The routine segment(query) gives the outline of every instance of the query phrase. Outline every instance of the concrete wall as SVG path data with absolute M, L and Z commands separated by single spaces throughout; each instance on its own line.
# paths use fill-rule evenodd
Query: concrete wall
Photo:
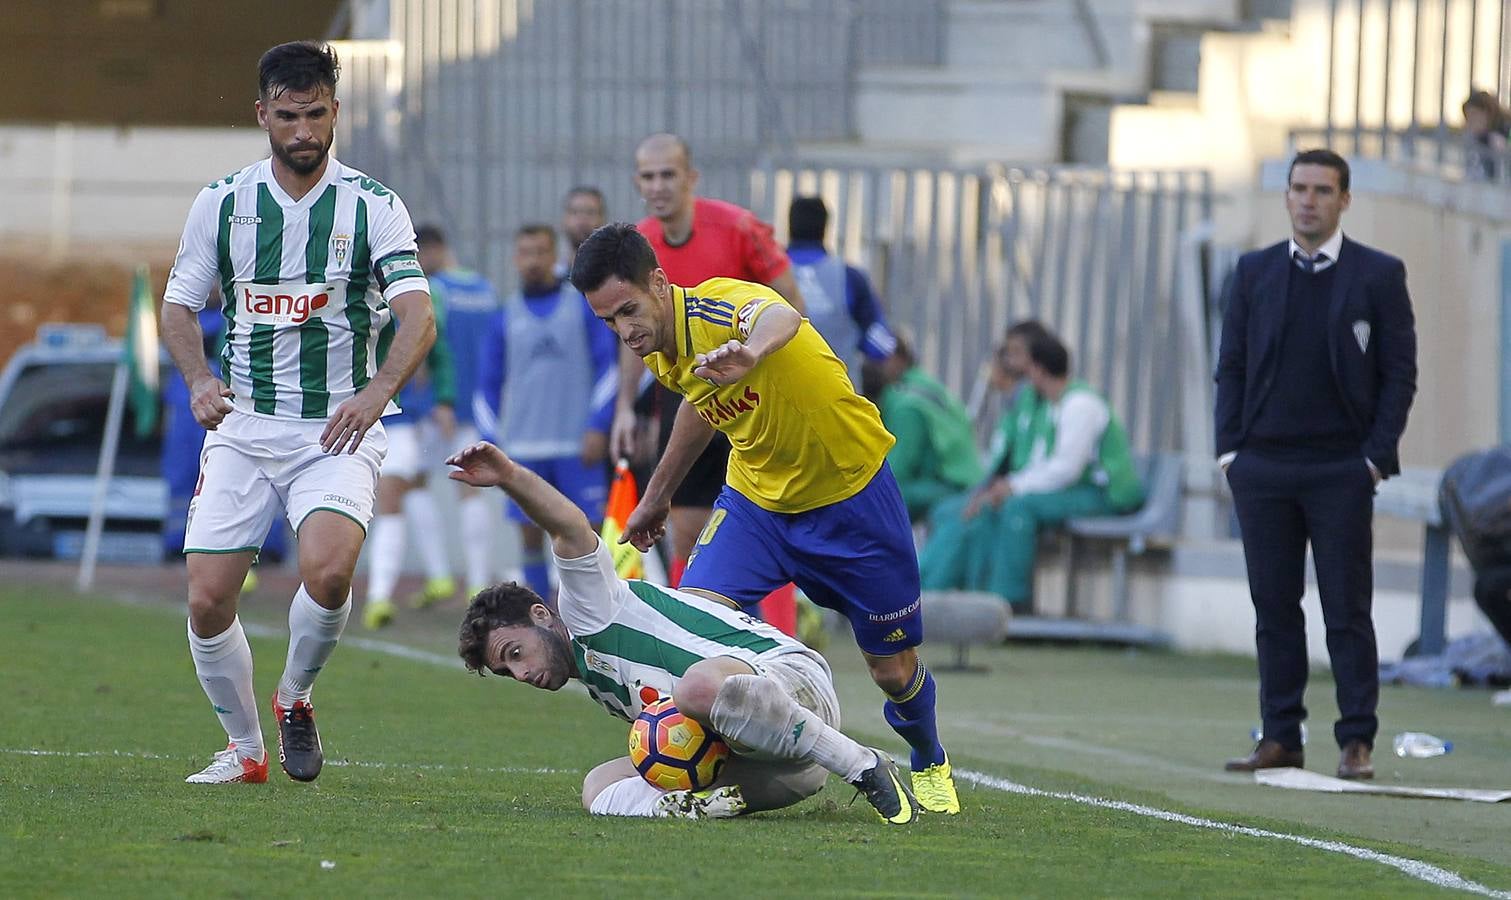
M 0 237 L 41 239 L 53 257 L 60 257 L 81 244 L 176 244 L 188 209 L 201 187 L 268 154 L 267 136 L 256 126 L 250 102 L 246 103 L 247 125 L 233 128 L 116 128 L 63 125 L 49 126 L 0 126 Z

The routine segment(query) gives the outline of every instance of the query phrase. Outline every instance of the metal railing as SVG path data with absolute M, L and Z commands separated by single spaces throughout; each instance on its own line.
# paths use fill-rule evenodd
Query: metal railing
M 557 221 L 564 192 L 575 184 L 593 184 L 605 192 L 613 218 L 637 220 L 643 207 L 632 185 L 633 148 L 648 133 L 667 129 L 686 137 L 701 175 L 699 192 L 743 203 L 748 200 L 749 171 L 767 151 L 790 149 L 795 142 L 849 139 L 853 80 L 860 64 L 937 64 L 942 53 L 943 0 L 566 0 L 390 0 L 388 40 L 339 42 L 345 68 L 339 153 L 343 159 L 391 185 L 405 198 L 416 220 L 447 225 L 462 258 L 507 286 L 509 236 L 524 221 Z
M 1456 127 L 1445 138 L 1436 128 L 1422 129 L 1414 132 L 1373 128 L 1356 128 L 1345 131 L 1336 131 L 1330 136 L 1324 129 L 1293 129 L 1289 141 L 1293 150 L 1325 146 L 1349 158 L 1375 158 L 1402 165 L 1410 169 L 1457 181 L 1482 182 L 1511 185 L 1511 150 L 1498 150 L 1474 140 Z
M 1326 98 L 1321 137 L 1329 147 L 1350 146 L 1357 154 L 1444 166 L 1468 175 L 1496 168 L 1463 163 L 1467 145 L 1459 130 L 1463 120 L 1459 107 L 1473 90 L 1487 90 L 1505 104 L 1511 97 L 1511 20 L 1504 0 L 1313 0 L 1296 10 L 1299 17 L 1317 14 L 1326 18 Z
M 869 272 L 886 306 L 891 323 L 912 335 L 921 364 L 963 397 L 980 396 L 983 368 L 1011 322 L 1035 317 L 1057 332 L 1072 351 L 1072 372 L 1105 393 L 1141 453 L 1182 447 L 1185 348 L 1202 346 L 1207 336 L 1185 334 L 1194 319 L 1178 308 L 1178 274 L 1186 233 L 1210 217 L 1213 198 L 1210 177 L 1206 172 L 1121 172 L 1073 167 L 924 169 L 861 167 L 813 169 L 798 164 L 765 166 L 752 176 L 752 209 L 774 222 L 784 239 L 787 207 L 794 196 L 821 194 L 831 211 L 831 248 Z M 1206 286 L 1212 280 L 1202 272 L 1193 283 Z

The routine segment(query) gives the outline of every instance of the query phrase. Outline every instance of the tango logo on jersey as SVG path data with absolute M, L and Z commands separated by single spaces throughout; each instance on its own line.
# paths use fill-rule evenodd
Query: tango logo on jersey
M 751 388 L 747 386 L 742 395 L 729 402 L 723 401 L 716 395 L 697 406 L 697 412 L 707 423 L 715 427 L 733 420 L 744 413 L 752 411 L 760 402 L 760 395 Z
M 328 284 L 279 284 L 275 285 L 239 284 L 237 295 L 238 302 L 237 317 L 250 323 L 276 326 L 299 325 L 313 318 L 324 318 L 325 312 L 336 309 L 330 302 L 334 287 Z

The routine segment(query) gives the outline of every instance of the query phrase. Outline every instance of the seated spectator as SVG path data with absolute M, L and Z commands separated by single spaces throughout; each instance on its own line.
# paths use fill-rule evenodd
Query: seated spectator
M 1511 112 L 1488 91 L 1476 89 L 1463 104 L 1462 109 L 1465 120 L 1465 134 L 1469 141 L 1467 166 L 1469 177 L 1496 178 L 1507 158 L 1508 139 L 1511 135 Z
M 909 342 L 897 335 L 892 355 L 881 361 L 868 360 L 863 366 L 864 393 L 879 406 L 884 425 L 897 438 L 886 459 L 897 481 L 912 521 L 926 521 L 938 502 L 978 484 L 983 474 L 970 417 L 963 405 L 946 387 L 917 366 Z
M 966 589 L 993 592 L 1014 606 L 1026 609 L 1030 601 L 1038 530 L 1073 517 L 1126 512 L 1142 504 L 1144 491 L 1134 469 L 1126 434 L 1103 398 L 1082 382 L 1069 378 L 1069 352 L 1059 339 L 1035 322 L 1023 322 L 1009 330 L 1001 357 L 1006 375 L 1028 379 L 999 425 L 989 480 L 975 491 L 940 503 L 933 514 L 931 534 L 919 558 L 924 589 Z

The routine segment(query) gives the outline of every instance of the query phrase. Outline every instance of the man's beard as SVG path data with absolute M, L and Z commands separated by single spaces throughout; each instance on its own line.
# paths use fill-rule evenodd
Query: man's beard
M 569 680 L 575 672 L 575 662 L 568 646 L 568 641 L 551 628 L 537 625 L 544 633 L 541 637 L 550 657 L 552 672 L 564 672 Z M 550 685 L 548 689 L 555 690 L 557 686 Z
M 311 174 L 319 169 L 328 156 L 329 146 L 318 146 L 318 153 L 309 162 L 301 162 L 292 155 L 296 152 L 317 148 L 306 145 L 297 147 L 293 150 L 275 144 L 273 148 L 275 156 L 286 166 L 295 173 L 302 176 Z

